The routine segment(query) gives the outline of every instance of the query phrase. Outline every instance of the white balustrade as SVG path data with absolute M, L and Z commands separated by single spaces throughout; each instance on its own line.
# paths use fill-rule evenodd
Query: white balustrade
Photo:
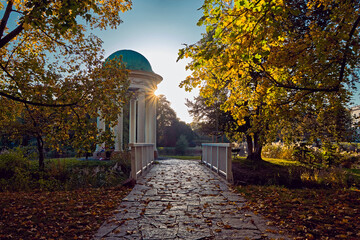
M 202 156 L 201 161 L 208 167 L 212 170 L 217 172 L 220 175 L 226 178 L 227 181 L 232 183 L 233 181 L 232 164 L 231 144 L 229 143 L 205 143 L 203 144 L 202 145 Z
M 142 175 L 150 169 L 154 160 L 154 144 L 142 143 L 133 143 L 129 145 L 131 150 L 131 177 L 136 180 L 137 179 L 139 175 Z

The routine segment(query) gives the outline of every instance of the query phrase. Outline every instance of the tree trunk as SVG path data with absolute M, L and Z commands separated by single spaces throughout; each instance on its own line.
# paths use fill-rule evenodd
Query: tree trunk
M 252 137 L 250 135 L 246 135 L 247 147 L 248 156 L 252 155 L 253 151 L 253 144 Z
M 43 140 L 41 136 L 37 136 L 37 144 L 39 156 L 39 169 L 40 171 L 44 171 L 45 170 L 44 163 L 44 151 Z
M 246 138 L 248 146 L 248 154 L 247 159 L 249 160 L 259 162 L 257 161 L 262 161 L 261 154 L 262 149 L 262 145 L 260 141 L 259 140 L 258 134 L 254 134 L 254 137 L 249 136 L 251 135 L 246 135 Z
M 262 151 L 262 144 L 259 138 L 259 136 L 256 132 L 256 134 L 254 134 L 254 159 L 252 160 L 258 161 L 262 161 L 261 153 Z

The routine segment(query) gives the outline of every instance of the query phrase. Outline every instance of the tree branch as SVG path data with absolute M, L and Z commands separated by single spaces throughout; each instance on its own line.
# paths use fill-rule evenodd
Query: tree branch
M 23 29 L 23 24 L 21 23 L 20 25 L 4 37 L 0 39 L 0 49 L 4 47 L 4 46 L 18 35 L 24 28 Z
M 21 102 L 25 104 L 28 104 L 36 106 L 53 107 L 62 107 L 75 106 L 78 102 L 71 103 L 67 104 L 52 104 L 35 102 L 26 100 L 20 97 L 16 97 L 4 92 L 0 91 L 0 96 L 2 96 L 15 101 Z M 0 64 L 0 68 L 17 84 L 17 82 L 14 77 L 15 76 L 12 76 L 2 64 Z
M 14 48 L 11 53 L 4 68 L 6 69 L 8 66 L 11 60 L 13 55 L 18 48 L 26 41 L 28 37 L 26 37 L 15 47 Z
M 17 97 L 11 95 L 4 92 L 0 91 L 0 96 L 2 96 L 12 100 L 26 104 L 37 106 L 50 107 L 65 107 L 74 106 L 78 103 L 61 104 L 52 104 L 42 103 L 30 101 Z
M 339 78 L 339 82 L 342 82 L 344 75 L 345 67 L 347 59 L 347 54 L 349 50 L 351 40 L 354 34 L 356 29 L 360 22 L 360 15 L 359 15 L 354 24 L 349 34 L 349 38 L 345 49 L 343 60 L 341 64 L 341 66 Z
M 7 6 L 3 17 L 0 23 L 0 39 L 1 39 L 4 33 L 9 17 L 12 10 L 13 2 L 12 0 L 9 0 L 7 4 Z
M 279 82 L 271 76 L 261 64 L 259 64 L 263 71 L 268 77 L 269 80 L 277 87 L 281 87 L 281 88 L 297 90 L 302 91 L 321 92 L 334 92 L 339 91 L 340 87 L 339 85 L 333 87 L 325 88 L 317 88 L 303 87 L 299 87 L 292 85 L 287 85 Z

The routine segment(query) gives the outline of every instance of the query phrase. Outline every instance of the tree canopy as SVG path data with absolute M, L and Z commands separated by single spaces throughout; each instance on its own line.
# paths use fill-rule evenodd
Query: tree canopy
M 7 98 L 29 104 L 41 106 L 53 106 L 74 105 L 84 98 L 88 89 L 93 83 L 88 83 L 95 69 L 102 65 L 99 61 L 102 57 L 101 40 L 94 35 L 88 34 L 87 29 L 97 28 L 104 29 L 109 26 L 115 28 L 121 21 L 119 13 L 130 9 L 131 1 L 124 0 L 118 1 L 113 0 L 97 1 L 86 0 L 82 1 L 73 1 L 69 0 L 61 1 L 54 0 L 50 1 L 26 1 L 8 0 L 5 6 L 0 2 L 0 9 L 3 13 L 0 25 L 0 59 L 1 74 L 0 95 Z
M 36 137 L 41 143 L 45 139 L 49 146 L 57 147 L 64 140 L 69 140 L 71 135 L 74 145 L 86 148 L 89 152 L 90 139 L 96 141 L 97 131 L 95 122 L 88 119 L 98 117 L 105 118 L 110 123 L 110 127 L 114 125 L 123 105 L 126 101 L 129 82 L 127 78 L 127 71 L 120 58 L 104 62 L 101 39 L 90 33 L 95 28 L 104 29 L 108 27 L 115 28 L 121 21 L 119 13 L 129 10 L 132 2 L 128 0 L 94 0 L 74 1 L 70 0 L 30 1 L 8 0 L 5 5 L 0 2 L 0 10 L 3 14 L 0 25 L 0 98 L 2 125 L 15 127 L 10 133 L 17 133 L 16 127 L 26 131 Z M 105 137 L 100 134 L 100 138 Z
M 201 40 L 180 50 L 179 58 L 190 57 L 192 60 L 186 68 L 192 71 L 192 75 L 182 82 L 181 86 L 188 90 L 199 86 L 201 96 L 217 101 L 217 92 L 223 89 L 228 90 L 228 97 L 221 107 L 225 112 L 230 112 L 239 125 L 244 125 L 246 117 L 251 121 L 251 127 L 247 132 L 253 136 L 253 141 L 262 144 L 271 139 L 282 129 L 281 124 L 299 116 L 306 116 L 307 112 L 316 113 L 316 120 L 321 120 L 320 115 L 329 109 L 339 109 L 347 104 L 358 79 L 359 37 L 360 8 L 359 1 L 316 0 L 312 1 L 278 0 L 274 1 L 230 0 L 206 0 L 202 8 L 204 13 L 197 25 L 206 25 L 206 31 Z

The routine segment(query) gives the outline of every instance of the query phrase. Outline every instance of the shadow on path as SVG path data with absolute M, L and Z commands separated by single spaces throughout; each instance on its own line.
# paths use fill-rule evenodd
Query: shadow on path
M 230 190 L 228 185 L 224 180 L 196 161 L 171 159 L 159 161 L 149 172 L 146 176 L 140 179 L 132 191 L 123 201 L 113 217 L 104 223 L 95 235 L 94 239 L 222 239 L 287 239 L 287 237 L 276 234 L 275 228 L 266 225 L 266 220 L 244 208 L 245 199 Z

